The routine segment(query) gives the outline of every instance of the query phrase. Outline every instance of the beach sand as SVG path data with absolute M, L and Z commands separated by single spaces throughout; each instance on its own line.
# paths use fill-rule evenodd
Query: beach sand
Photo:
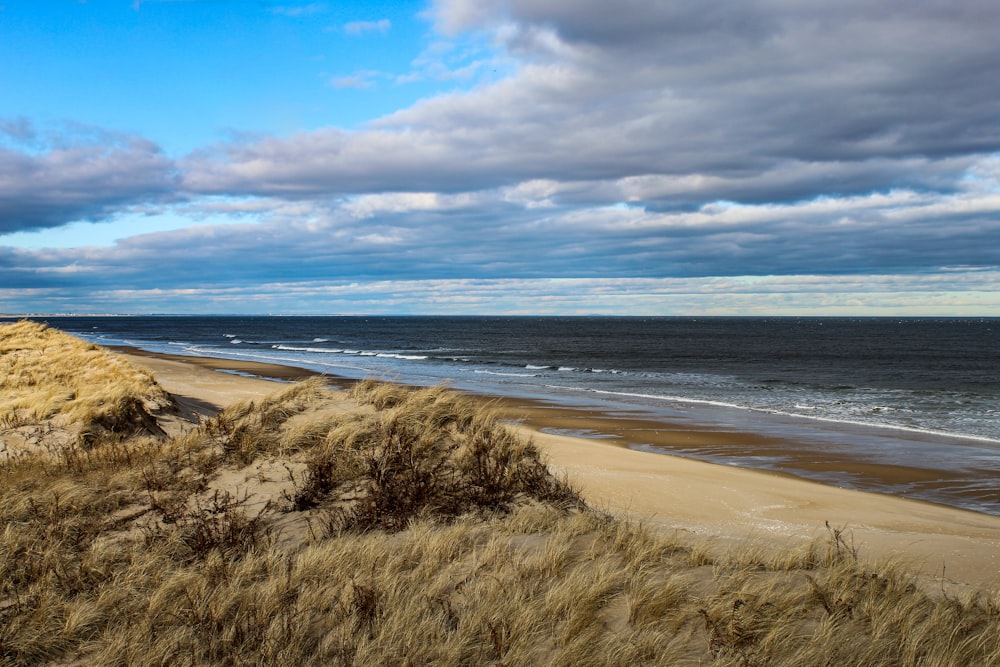
M 675 456 L 627 449 L 608 439 L 568 436 L 561 433 L 615 433 L 615 429 L 646 430 L 666 439 L 723 442 L 734 434 L 683 430 L 677 425 L 644 422 L 627 424 L 617 418 L 611 423 L 602 415 L 517 401 L 503 402 L 517 428 L 543 450 L 553 471 L 566 474 L 590 505 L 666 531 L 674 531 L 712 540 L 721 548 L 747 546 L 782 549 L 827 535 L 828 526 L 843 530 L 849 544 L 852 540 L 862 558 L 899 558 L 925 581 L 939 581 L 944 585 L 1000 590 L 1000 517 L 896 497 L 833 487 L 784 475 L 713 464 Z M 260 363 L 155 354 L 119 348 L 135 364 L 149 368 L 164 389 L 174 395 L 187 413 L 208 415 L 234 401 L 264 397 L 281 386 L 275 381 L 294 381 L 316 374 L 309 371 Z M 760 448 L 787 448 L 789 443 L 759 442 Z M 740 442 L 756 441 L 760 436 L 741 434 Z

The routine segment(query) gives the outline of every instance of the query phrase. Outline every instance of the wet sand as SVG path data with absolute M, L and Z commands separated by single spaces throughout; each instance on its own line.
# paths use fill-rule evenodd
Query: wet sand
M 637 445 L 667 451 L 691 447 L 741 449 L 785 457 L 795 457 L 795 443 L 732 430 L 693 429 L 687 425 L 504 398 L 500 402 L 521 431 L 544 451 L 553 470 L 567 474 L 591 505 L 638 520 L 665 531 L 676 531 L 716 540 L 720 545 L 761 544 L 782 548 L 827 535 L 827 524 L 846 530 L 863 556 L 901 558 L 927 578 L 1000 590 L 1000 517 L 886 495 L 845 489 L 780 474 L 711 463 L 635 449 Z M 276 390 L 275 381 L 293 381 L 317 374 L 311 371 L 261 363 L 159 354 L 120 348 L 135 363 L 150 368 L 165 389 L 181 398 L 181 403 L 204 412 L 244 399 L 263 396 Z M 851 469 L 859 475 L 892 475 L 916 479 L 927 471 L 901 466 L 875 466 L 835 458 L 801 462 L 820 469 Z M 347 388 L 351 381 L 330 377 L 332 385 Z

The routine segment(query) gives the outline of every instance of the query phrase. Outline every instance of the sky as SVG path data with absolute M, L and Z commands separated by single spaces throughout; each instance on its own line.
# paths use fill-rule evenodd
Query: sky
M 0 313 L 480 314 L 1000 316 L 1000 4 L 994 0 L 445 0 L 395 2 L 167 0 L 0 0 Z

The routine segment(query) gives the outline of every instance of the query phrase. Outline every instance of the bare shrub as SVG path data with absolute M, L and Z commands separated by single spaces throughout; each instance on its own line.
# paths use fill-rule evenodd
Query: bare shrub
M 352 485 L 364 489 L 357 500 L 333 512 L 329 526 L 343 530 L 402 530 L 417 516 L 436 516 L 448 521 L 467 512 L 507 513 L 514 502 L 530 498 L 568 506 L 582 506 L 581 499 L 568 485 L 554 478 L 541 460 L 537 450 L 506 427 L 495 414 L 458 395 L 439 388 L 416 390 L 401 396 L 396 389 L 382 392 L 378 385 L 359 385 L 366 393 L 355 387 L 355 393 L 393 406 L 368 417 L 349 432 L 341 432 L 340 456 L 348 452 L 360 462 L 360 470 Z M 335 442 L 330 452 L 338 452 Z

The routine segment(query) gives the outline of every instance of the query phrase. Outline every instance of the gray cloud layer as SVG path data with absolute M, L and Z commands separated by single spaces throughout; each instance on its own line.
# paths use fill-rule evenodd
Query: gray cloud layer
M 31 125 L 17 119 L 0 125 L 9 141 L 0 143 L 0 233 L 112 216 L 124 206 L 172 197 L 191 197 L 193 212 L 211 210 L 217 197 L 238 199 L 257 211 L 261 223 L 209 226 L 126 239 L 111 248 L 0 252 L 0 281 L 5 286 L 56 287 L 129 285 L 137 289 L 172 287 L 350 279 L 652 278 L 708 276 L 895 273 L 929 274 L 947 267 L 1000 267 L 1000 166 L 1000 89 L 999 4 L 994 0 L 961 2 L 741 0 L 714 3 L 581 0 L 438 0 L 430 13 L 441 34 L 480 32 L 519 64 L 514 76 L 472 90 L 433 97 L 351 132 L 331 127 L 301 134 L 214 145 L 173 162 L 149 142 L 133 137 L 38 142 Z
M 671 3 L 571 1 L 489 3 L 457 0 L 439 3 L 435 16 L 446 29 L 485 29 L 525 64 L 516 77 L 474 92 L 437 97 L 377 121 L 371 130 L 354 133 L 327 130 L 194 155 L 186 163 L 186 184 L 195 191 L 288 194 L 400 190 L 460 191 L 511 185 L 528 179 L 609 180 L 652 174 L 675 176 L 695 174 L 714 180 L 715 187 L 669 194 L 665 200 L 684 205 L 714 199 L 789 199 L 899 187 L 949 190 L 948 167 L 957 157 L 1000 150 L 1000 88 L 1000 52 L 994 45 L 993 26 L 1000 25 L 1000 6 L 993 2 L 923 2 L 793 3 L 785 2 Z M 801 166 L 814 175 L 794 180 L 780 174 Z
M 288 205 L 273 202 L 267 223 L 204 226 L 130 237 L 112 247 L 0 252 L 0 284 L 9 285 L 64 287 L 195 288 L 206 284 L 241 287 L 256 282 L 402 279 L 600 278 L 893 273 L 925 273 L 942 269 L 977 269 L 1000 266 L 999 195 L 967 193 L 950 197 L 905 193 L 822 200 L 788 205 L 711 205 L 692 212 L 656 213 L 628 207 L 577 208 L 565 206 L 530 208 L 517 203 L 511 191 L 474 195 L 373 195 L 350 201 Z
M 55 227 L 80 219 L 97 220 L 109 217 L 126 205 L 147 202 L 168 197 L 177 186 L 172 162 L 151 142 L 140 138 L 83 128 L 70 132 L 41 138 L 26 119 L 16 119 L 0 124 L 0 140 L 5 135 L 17 147 L 6 147 L 0 142 L 0 234 L 23 230 Z

